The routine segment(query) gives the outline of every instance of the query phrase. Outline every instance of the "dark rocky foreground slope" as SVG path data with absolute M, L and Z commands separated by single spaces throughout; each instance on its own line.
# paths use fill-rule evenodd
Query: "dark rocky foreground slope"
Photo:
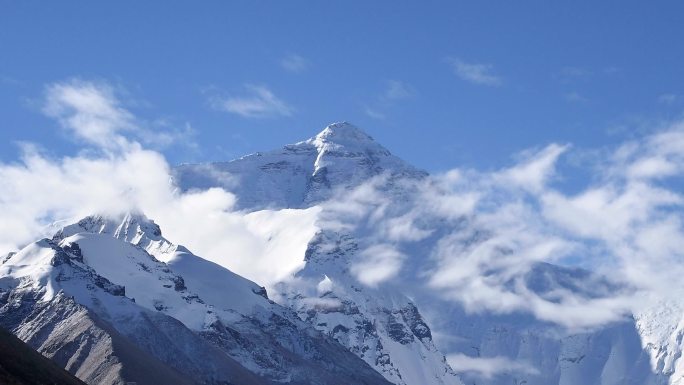
M 41 355 L 25 343 L 4 329 L 0 328 L 0 384 L 7 385 L 37 385 L 42 384 L 65 385 L 85 385 L 85 383 L 66 371 L 49 359 Z

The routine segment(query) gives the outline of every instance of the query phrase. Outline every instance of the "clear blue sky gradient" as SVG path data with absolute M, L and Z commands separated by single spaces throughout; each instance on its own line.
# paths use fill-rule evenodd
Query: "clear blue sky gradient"
M 171 163 L 230 159 L 251 152 L 271 149 L 312 136 L 330 122 L 347 120 L 366 130 L 394 153 L 425 170 L 436 171 L 462 166 L 489 169 L 506 165 L 516 152 L 552 142 L 571 143 L 580 148 L 596 148 L 616 143 L 664 121 L 680 117 L 684 101 L 684 1 L 583 1 L 561 2 L 537 1 L 176 1 L 78 1 L 1 1 L 0 9 L 0 161 L 13 161 L 19 153 L 16 141 L 37 141 L 56 155 L 72 154 L 79 147 L 57 128 L 57 124 L 39 113 L 40 99 L 46 84 L 76 78 L 109 82 L 118 88 L 127 108 L 152 125 L 162 120 L 167 127 L 193 126 L 199 151 L 176 145 L 164 151 Z M 212 108 L 207 99 L 213 94 L 244 96 L 246 84 L 265 86 L 294 109 L 290 116 L 248 118 Z M 458 77 L 450 60 L 457 58 L 468 64 L 490 65 L 490 74 L 500 79 L 499 86 L 477 84 Z M 308 66 L 299 72 L 286 71 L 280 61 L 293 53 L 305 59 Z M 390 81 L 401 82 L 410 91 L 402 98 L 384 98 Z M 368 115 L 367 108 L 384 117 Z

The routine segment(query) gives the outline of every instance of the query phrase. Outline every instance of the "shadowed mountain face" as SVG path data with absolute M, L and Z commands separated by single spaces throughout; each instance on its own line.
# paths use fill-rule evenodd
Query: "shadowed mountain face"
M 49 359 L 46 358 L 22 341 L 4 329 L 0 327 L 0 384 L 9 385 L 38 385 L 43 384 L 66 385 L 84 385 L 86 384 Z

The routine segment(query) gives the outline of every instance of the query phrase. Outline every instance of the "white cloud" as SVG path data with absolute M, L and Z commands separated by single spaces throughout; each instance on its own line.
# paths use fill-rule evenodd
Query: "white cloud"
M 356 263 L 352 265 L 351 272 L 363 284 L 373 287 L 394 277 L 398 274 L 405 256 L 390 245 L 388 244 L 376 244 L 368 247 L 360 252 Z
M 139 145 L 132 138 L 136 138 L 149 147 L 157 149 L 166 148 L 173 145 L 180 144 L 185 147 L 192 148 L 196 146 L 194 140 L 195 130 L 187 123 L 180 129 L 174 129 L 166 122 L 147 123 L 137 118 L 120 103 L 115 88 L 104 82 L 97 83 L 78 79 L 73 79 L 65 82 L 54 83 L 46 87 L 43 111 L 47 116 L 54 118 L 70 133 L 71 137 L 105 151 L 120 151 L 128 147 Z
M 491 86 L 498 86 L 502 84 L 502 79 L 493 73 L 493 67 L 491 64 L 471 63 L 466 62 L 458 58 L 453 58 L 448 60 L 457 76 L 464 80 L 468 81 L 475 84 Z
M 673 284 L 684 271 L 680 264 L 684 257 L 684 228 L 680 220 L 684 206 L 684 197 L 676 186 L 668 183 L 668 179 L 681 176 L 684 171 L 684 126 L 679 121 L 664 130 L 618 148 L 604 166 L 605 178 L 602 182 L 576 194 L 568 196 L 557 191 L 549 191 L 541 196 L 543 215 L 554 225 L 585 241 L 599 242 L 609 257 L 615 261 L 611 268 L 613 273 L 621 276 L 637 287 L 660 298 L 680 295 L 684 290 L 683 286 Z
M 324 275 L 324 278 L 318 283 L 317 288 L 317 294 L 322 295 L 332 291 L 334 287 L 334 285 L 331 279 L 326 275 Z
M 47 87 L 46 100 L 43 111 L 49 116 L 57 119 L 61 125 L 70 130 L 77 138 L 102 148 L 112 149 L 130 144 L 122 135 L 122 131 L 135 129 L 135 124 L 132 114 L 120 106 L 112 88 L 106 84 L 99 84 L 77 80 L 73 80 L 65 83 L 56 83 Z
M 245 85 L 248 95 L 240 96 L 218 97 L 213 97 L 210 101 L 213 107 L 220 110 L 236 114 L 246 118 L 263 118 L 285 116 L 291 116 L 293 113 L 293 108 L 284 101 L 279 98 L 268 88 L 262 85 Z
M 286 70 L 291 72 L 298 73 L 303 72 L 309 68 L 310 64 L 308 60 L 301 56 L 293 53 L 286 56 L 282 59 L 280 63 L 282 67 Z
M 561 145 L 553 143 L 537 153 L 528 153 L 521 162 L 512 167 L 495 174 L 495 178 L 499 178 L 502 184 L 510 184 L 515 187 L 519 187 L 527 190 L 538 191 L 545 187 L 549 180 L 555 173 L 555 165 L 559 157 L 568 149 L 568 145 Z
M 655 157 L 643 158 L 630 165 L 626 171 L 629 178 L 633 179 L 644 178 L 659 178 L 672 176 L 677 173 L 678 166 L 673 162 L 670 161 L 665 158 L 658 156 L 653 156 Z
M 569 293 L 551 300 L 528 288 L 524 277 L 540 262 L 558 262 L 577 250 L 578 246 L 571 240 L 560 237 L 539 216 L 534 207 L 517 198 L 499 200 L 497 192 L 482 199 L 480 205 L 458 231 L 442 236 L 434 247 L 432 259 L 436 262 L 427 274 L 429 287 L 446 299 L 461 303 L 469 312 L 480 312 L 509 313 L 519 311 L 531 312 L 539 319 L 574 328 L 600 324 L 618 319 L 624 314 L 624 307 L 620 308 L 621 301 L 612 302 L 587 299 L 580 293 Z
M 473 188 L 483 195 L 468 227 L 484 231 L 485 236 L 476 242 L 466 241 L 454 234 L 442 239 L 436 251 L 440 264 L 431 277 L 431 284 L 472 310 L 509 311 L 524 309 L 540 319 L 575 328 L 598 325 L 618 319 L 628 311 L 639 311 L 644 292 L 659 298 L 681 295 L 684 286 L 672 285 L 683 272 L 680 261 L 684 259 L 684 230 L 681 219 L 684 197 L 665 180 L 684 173 L 684 131 L 681 123 L 676 123 L 662 131 L 617 148 L 608 160 L 593 166 L 603 171 L 603 178 L 574 194 L 567 194 L 549 186 L 549 177 L 554 174 L 553 164 L 568 147 L 553 145 L 524 159 L 521 163 L 506 170 L 480 176 L 486 182 Z M 511 286 L 534 261 L 562 262 L 564 257 L 583 253 L 589 268 L 596 269 L 638 291 L 617 291 L 596 299 L 565 293 L 552 302 L 522 286 Z M 525 192 L 510 193 L 510 180 L 516 185 Z M 504 195 L 497 193 L 499 189 L 509 190 Z
M 163 149 L 167 149 L 172 146 L 178 146 L 183 147 L 192 151 L 196 151 L 199 149 L 195 139 L 197 131 L 189 122 L 185 122 L 180 128 L 169 128 L 170 123 L 163 121 L 158 121 L 153 124 L 154 128 L 140 129 L 136 130 L 135 135 L 143 144 L 151 149 L 159 150 Z
M 458 373 L 465 373 L 472 374 L 489 379 L 499 374 L 510 373 L 517 373 L 525 375 L 537 374 L 538 370 L 531 365 L 531 364 L 512 360 L 503 356 L 487 357 L 472 357 L 461 354 L 451 354 L 446 357 L 447 361 L 453 370 Z

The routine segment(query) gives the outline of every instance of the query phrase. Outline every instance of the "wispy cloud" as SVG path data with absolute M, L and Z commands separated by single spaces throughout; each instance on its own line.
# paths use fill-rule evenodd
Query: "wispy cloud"
M 564 83 L 568 83 L 576 81 L 590 77 L 594 73 L 588 69 L 583 67 L 573 66 L 566 66 L 561 68 L 558 72 L 554 74 L 555 78 Z
M 24 85 L 22 81 L 18 79 L 13 77 L 0 74 L 0 83 L 10 86 L 19 86 Z
M 78 80 L 72 80 L 67 82 L 51 84 L 47 87 L 43 112 L 47 115 L 56 119 L 77 138 L 107 149 L 127 145 L 128 141 L 122 135 L 122 131 L 135 129 L 136 124 L 131 113 L 121 107 L 114 94 L 113 88 L 107 84 L 99 84 Z
M 364 108 L 364 113 L 373 119 L 382 120 L 386 119 L 386 115 L 383 113 L 378 111 L 373 108 L 366 106 Z
M 276 96 L 268 87 L 261 85 L 244 85 L 248 94 L 241 96 L 233 96 L 223 97 L 215 96 L 209 99 L 211 104 L 216 109 L 236 114 L 246 118 L 264 118 L 284 116 L 291 116 L 293 113 L 293 108 L 284 101 Z
M 566 101 L 573 103 L 585 103 L 589 102 L 589 99 L 577 92 L 573 91 L 574 92 L 568 92 L 563 95 Z
M 396 80 L 389 80 L 385 91 L 382 96 L 385 100 L 390 101 L 400 100 L 410 98 L 414 93 L 412 89 L 409 85 L 404 82 Z
M 491 357 L 472 357 L 461 354 L 451 354 L 446 357 L 447 361 L 453 370 L 459 373 L 463 372 L 480 376 L 489 379 L 501 373 L 508 373 L 512 372 L 524 375 L 536 374 L 538 371 L 532 364 L 515 361 L 503 356 Z
M 402 260 L 406 257 L 390 245 L 384 244 L 377 244 L 369 247 L 361 252 L 360 261 L 352 266 L 351 271 L 358 279 L 362 283 L 369 286 L 374 287 L 383 282 L 395 277 L 401 268 Z
M 679 98 L 677 94 L 671 93 L 665 93 L 658 96 L 657 101 L 662 104 L 669 105 L 674 104 Z
M 451 58 L 448 60 L 457 76 L 466 81 L 476 84 L 490 86 L 500 86 L 502 83 L 502 79 L 493 72 L 493 65 L 489 64 L 466 62 L 458 58 Z
M 587 69 L 582 67 L 571 66 L 568 66 L 561 68 L 560 73 L 562 76 L 569 77 L 575 77 L 573 78 L 584 77 L 590 75 L 591 73 L 592 72 Z
M 408 83 L 398 80 L 392 79 L 386 81 L 384 90 L 375 98 L 375 101 L 364 107 L 364 113 L 373 119 L 382 120 L 386 119 L 386 111 L 392 108 L 396 103 L 413 97 L 415 93 L 414 89 Z
M 286 70 L 291 72 L 298 73 L 304 72 L 306 70 L 310 67 L 310 62 L 305 58 L 297 54 L 292 53 L 287 55 L 280 61 L 280 65 Z
M 569 145 L 561 145 L 553 143 L 539 151 L 529 151 L 524 155 L 522 160 L 516 165 L 499 172 L 493 174 L 494 179 L 499 183 L 518 187 L 525 190 L 534 192 L 542 190 L 549 182 L 556 172 L 555 167 L 558 160 L 561 155 L 568 150 Z
M 150 122 L 135 118 L 132 113 L 122 106 L 118 97 L 118 90 L 107 83 L 73 79 L 68 81 L 50 84 L 46 87 L 44 104 L 42 110 L 47 116 L 54 118 L 69 132 L 72 137 L 107 151 L 115 151 L 126 147 L 136 145 L 126 137 L 132 137 L 137 139 L 153 148 L 161 149 L 178 144 L 191 148 L 195 146 L 194 138 L 195 130 L 187 123 L 180 129 L 175 128 L 167 122 L 162 120 Z

